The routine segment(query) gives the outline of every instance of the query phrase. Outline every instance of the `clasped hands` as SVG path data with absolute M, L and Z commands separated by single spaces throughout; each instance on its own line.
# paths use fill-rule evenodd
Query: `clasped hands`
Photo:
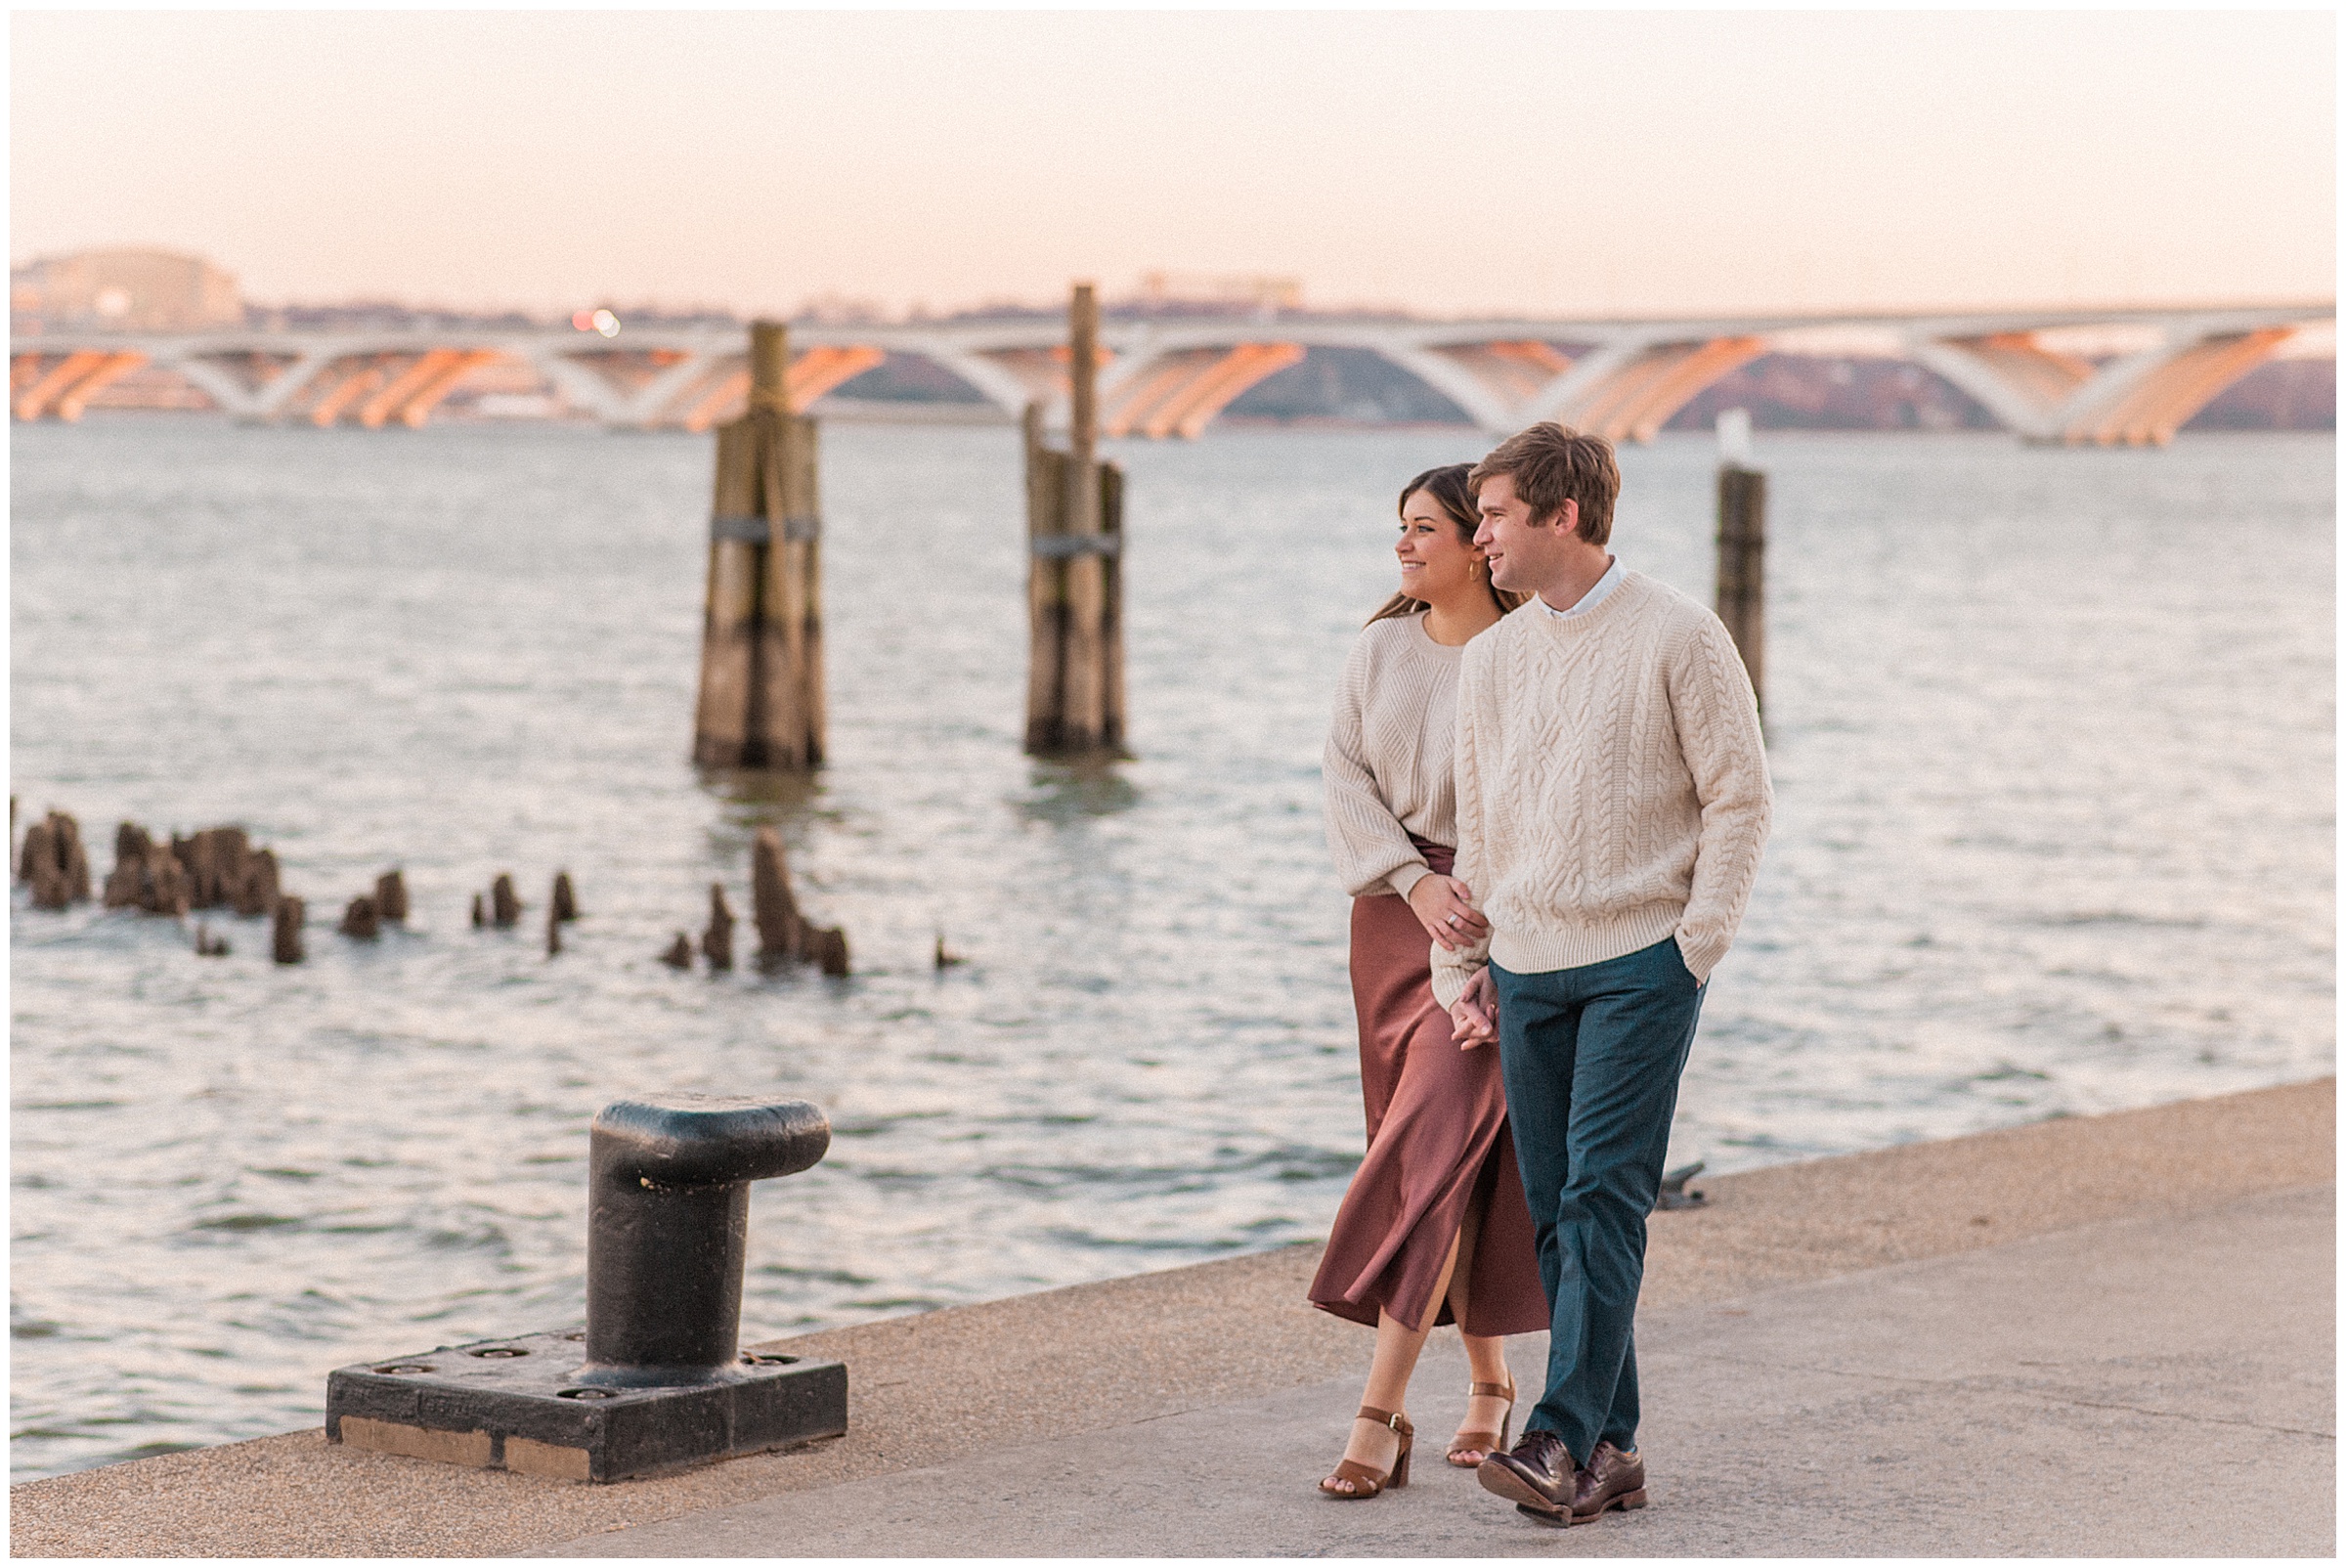
M 1456 878 L 1430 872 L 1413 885 L 1407 900 L 1433 941 L 1453 952 L 1487 939 L 1489 924 L 1470 902 L 1470 888 Z M 1496 1040 L 1496 998 L 1487 967 L 1479 969 L 1450 1012 L 1454 1026 L 1454 1039 L 1463 1051 Z

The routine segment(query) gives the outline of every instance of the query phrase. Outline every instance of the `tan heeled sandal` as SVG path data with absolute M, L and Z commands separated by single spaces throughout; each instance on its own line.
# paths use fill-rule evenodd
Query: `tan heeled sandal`
M 1507 1403 L 1500 1429 L 1496 1433 L 1486 1430 L 1461 1431 L 1455 1435 L 1446 1455 L 1449 1463 L 1456 1467 L 1475 1468 L 1491 1454 L 1506 1452 L 1511 1423 L 1512 1406 L 1516 1399 L 1516 1390 L 1511 1381 L 1505 1384 L 1475 1381 L 1470 1384 L 1470 1397 L 1492 1397 L 1504 1399 Z M 1460 1458 L 1467 1454 L 1475 1454 L 1473 1459 Z
M 1330 1489 L 1324 1483 L 1317 1488 L 1323 1497 L 1342 1501 L 1361 1501 L 1375 1497 L 1387 1488 L 1398 1489 L 1408 1486 L 1414 1429 L 1403 1415 L 1363 1405 L 1357 1413 L 1357 1418 L 1368 1419 L 1388 1427 L 1398 1434 L 1400 1441 L 1396 1457 L 1390 1471 L 1378 1471 L 1351 1459 L 1340 1459 L 1327 1479 L 1350 1481 L 1356 1490 L 1348 1493 Z

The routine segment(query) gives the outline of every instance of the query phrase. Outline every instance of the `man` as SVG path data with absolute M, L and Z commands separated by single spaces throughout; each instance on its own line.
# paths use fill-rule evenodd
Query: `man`
M 1658 581 L 1624 569 L 1606 548 L 1621 477 L 1609 444 L 1546 422 L 1509 438 L 1472 473 L 1492 584 L 1535 596 L 1466 647 L 1456 694 L 1457 877 L 1477 893 L 1491 929 L 1487 943 L 1433 948 L 1434 988 L 1464 1050 L 1498 1038 L 1515 1151 L 1531 1210 L 1552 1323 L 1545 1387 L 1517 1447 L 1481 1463 L 1481 1485 L 1547 1523 L 1577 1523 L 1645 1503 L 1631 1326 L 1678 1086 L 1708 978 L 1729 947 L 1751 892 L 1770 817 L 1771 796 L 1754 692 L 1731 638 L 1710 610 Z

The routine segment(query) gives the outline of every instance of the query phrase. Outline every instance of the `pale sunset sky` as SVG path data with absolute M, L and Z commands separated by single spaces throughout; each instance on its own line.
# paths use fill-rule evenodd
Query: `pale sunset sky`
M 2335 20 L 2328 12 L 284 12 L 15 13 L 11 19 L 11 257 L 138 243 L 206 254 L 262 303 L 394 297 L 416 304 L 554 312 L 601 301 L 783 312 L 820 294 L 940 311 L 1007 298 L 1048 304 L 1076 277 L 1122 295 L 1149 270 L 1299 277 L 1308 304 L 1547 314 L 2329 298 L 2335 285 Z

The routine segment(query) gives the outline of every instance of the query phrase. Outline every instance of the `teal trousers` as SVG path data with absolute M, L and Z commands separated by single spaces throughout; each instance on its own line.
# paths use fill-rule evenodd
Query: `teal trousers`
M 1645 949 L 1595 965 L 1520 975 L 1490 965 L 1499 1002 L 1501 1066 L 1515 1152 L 1534 1224 L 1540 1273 L 1552 1314 L 1545 1388 L 1524 1426 L 1555 1432 L 1578 1462 L 1586 1463 L 1599 1440 L 1633 1449 L 1639 1414 L 1632 1328 L 1645 1254 L 1647 1217 L 1657 1200 L 1680 1076 L 1693 1039 L 1703 994 L 1670 937 Z

